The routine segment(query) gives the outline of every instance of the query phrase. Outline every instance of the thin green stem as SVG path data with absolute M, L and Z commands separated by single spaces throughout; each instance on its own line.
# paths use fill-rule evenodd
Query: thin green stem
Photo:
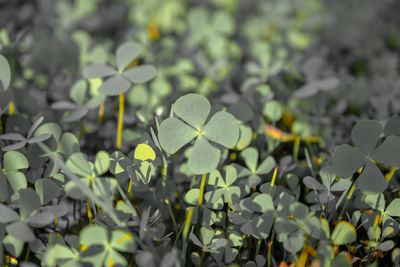
M 262 240 L 260 237 L 257 242 L 256 250 L 254 256 L 254 261 L 256 261 L 256 257 L 258 256 L 260 249 Z
M 124 96 L 122 92 L 120 95 L 119 93 L 119 113 L 117 131 L 117 143 L 116 145 L 118 150 L 121 146 L 122 136 L 123 123 L 124 107 Z
M 203 199 L 204 190 L 207 174 L 203 174 L 202 177 L 200 188 L 198 203 L 199 209 L 202 205 Z

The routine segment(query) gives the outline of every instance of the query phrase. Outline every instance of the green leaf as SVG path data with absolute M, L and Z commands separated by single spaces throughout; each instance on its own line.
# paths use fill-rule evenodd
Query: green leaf
M 193 173 L 198 174 L 203 174 L 208 173 L 213 170 L 217 168 L 220 158 L 220 151 L 212 146 L 201 134 L 196 140 L 192 151 L 189 157 L 188 163 L 188 167 Z
M 380 135 L 382 131 L 382 127 L 379 122 L 370 120 L 365 120 L 367 121 L 362 121 L 357 123 L 353 128 L 351 134 L 351 138 L 354 144 L 359 147 L 360 151 L 368 155 L 370 155 L 374 150 Z
M 75 153 L 70 156 L 66 162 L 66 165 L 69 170 L 73 173 L 82 177 L 87 177 L 91 176 L 91 169 L 89 163 L 84 154 L 80 153 Z
M 64 155 L 69 156 L 74 153 L 76 153 L 80 151 L 80 145 L 78 140 L 76 136 L 71 133 L 67 133 L 69 132 L 63 134 L 58 144 L 57 151 Z
M 19 215 L 13 210 L 5 205 L 0 203 L 0 223 L 6 224 L 14 221 L 18 221 L 19 219 Z
M 94 165 L 95 175 L 99 176 L 107 172 L 109 168 L 110 164 L 110 155 L 105 151 L 98 151 L 96 155 Z
M 394 114 L 388 121 L 385 126 L 383 130 L 386 136 L 395 135 L 396 135 L 400 134 L 400 118 L 398 115 Z
M 201 95 L 195 94 L 186 94 L 186 95 L 179 97 L 173 105 L 172 109 L 175 114 L 182 119 L 188 124 L 192 126 L 198 130 L 203 126 L 209 114 L 211 109 L 211 105 L 207 98 Z
M 116 75 L 106 80 L 98 89 L 99 92 L 108 95 L 112 96 L 113 95 L 117 95 L 125 92 L 129 90 L 131 86 L 130 82 L 127 79 L 120 75 Z
M 27 181 L 24 173 L 12 170 L 6 172 L 6 175 L 11 186 L 14 192 L 18 192 L 20 189 L 24 189 L 27 188 Z
M 230 14 L 230 13 L 226 11 L 221 9 L 221 10 L 215 12 L 212 23 L 213 23 L 213 28 L 217 31 L 223 34 L 230 35 L 234 34 L 235 28 L 235 22 L 233 18 Z
M 203 226 L 200 230 L 200 237 L 202 241 L 202 243 L 206 246 L 208 246 L 211 242 L 214 236 L 214 231 L 213 229 L 209 227 Z
M 8 186 L 6 178 L 3 173 L 0 173 L 0 202 L 5 202 L 9 199 L 9 195 Z
M 26 218 L 26 223 L 35 228 L 39 228 L 44 227 L 54 222 L 55 217 L 52 213 L 48 212 L 39 212 L 41 213 L 37 213 L 27 219 Z
M 386 165 L 395 167 L 400 168 L 400 158 L 399 154 L 400 148 L 400 137 L 394 135 L 386 138 L 383 143 L 379 146 L 373 154 L 373 159 L 379 162 L 386 164 Z
M 194 189 L 190 189 L 185 195 L 184 199 L 186 203 L 193 205 L 197 205 L 198 203 L 199 196 L 200 192 L 200 189 L 196 188 L 192 188 Z
M 117 71 L 114 69 L 104 64 L 101 64 L 95 63 L 84 68 L 83 71 L 83 76 L 86 78 L 90 79 L 102 77 L 105 77 L 117 74 Z
M 244 161 L 246 165 L 250 170 L 251 172 L 255 174 L 257 169 L 258 161 L 259 154 L 257 149 L 253 147 L 249 147 L 242 151 L 241 154 L 240 154 Z
M 45 134 L 50 134 L 58 141 L 60 138 L 62 131 L 60 127 L 57 123 L 46 123 L 42 125 L 35 131 L 35 136 L 39 136 Z
M 283 113 L 283 109 L 282 105 L 279 101 L 273 100 L 269 100 L 271 101 L 266 102 L 263 109 L 263 115 L 265 116 L 273 122 L 279 121 L 282 117 Z
M 7 90 L 10 84 L 11 78 L 11 72 L 9 64 L 7 60 L 4 56 L 0 55 L 0 80 L 2 83 L 4 90 Z
M 339 177 L 344 178 L 348 178 L 353 175 L 356 171 L 362 167 L 366 161 L 364 155 L 360 152 L 356 150 L 352 147 L 346 144 L 338 146 L 335 151 L 333 157 L 333 164 L 335 171 Z
M 23 250 L 24 246 L 24 242 L 18 239 L 11 235 L 7 235 L 2 241 L 3 244 L 6 249 L 15 257 L 19 257 L 21 254 Z
M 386 211 L 385 211 L 387 215 L 395 217 L 400 217 L 400 198 L 396 198 L 394 199 L 393 199 L 386 209 Z
M 19 221 L 15 222 L 6 226 L 6 229 L 9 234 L 22 241 L 26 242 L 30 242 L 34 240 L 35 240 L 35 236 L 31 229 L 23 222 Z
M 345 245 L 356 241 L 357 239 L 357 232 L 353 225 L 350 223 L 346 221 L 341 221 L 336 224 L 336 225 L 332 233 L 331 238 L 333 244 L 338 246 L 341 245 Z
M 156 155 L 152 147 L 146 144 L 139 144 L 136 148 L 134 154 L 134 158 L 143 161 L 150 160 L 154 161 L 156 157 Z
M 233 148 L 236 144 L 238 140 L 239 136 L 239 127 L 237 123 L 235 118 L 230 114 L 224 111 L 220 111 L 215 114 L 214 115 L 205 126 L 203 130 L 204 135 L 210 140 L 222 145 L 228 148 Z
M 270 212 L 275 210 L 274 208 L 273 201 L 271 195 L 265 194 L 260 194 L 253 198 L 253 203 L 257 204 L 256 205 L 256 207 L 255 211 L 262 213 L 265 213 Z
M 3 163 L 3 167 L 7 170 L 16 170 L 25 169 L 29 167 L 29 163 L 25 155 L 20 152 L 16 151 L 8 151 L 4 154 Z
M 58 185 L 52 180 L 48 178 L 42 178 L 44 179 L 40 179 L 36 180 L 35 185 L 35 189 L 39 196 L 41 203 L 42 204 L 46 204 L 48 203 L 55 198 L 59 196 L 60 192 Z
M 274 168 L 276 163 L 273 157 L 269 156 L 258 166 L 256 173 L 259 175 L 261 175 L 269 173 Z
M 354 264 L 352 264 L 352 259 L 350 255 L 347 252 L 343 251 L 337 255 L 332 263 L 332 267 L 350 267 Z
M 162 147 L 167 153 L 172 154 L 178 151 L 182 147 L 188 143 L 196 137 L 197 131 L 193 128 L 184 123 L 178 119 L 172 117 L 165 120 L 160 124 L 159 133 L 159 140 Z
M 116 52 L 116 63 L 117 67 L 120 72 L 124 70 L 133 60 L 137 58 L 142 51 L 142 47 L 140 44 L 132 42 L 128 42 L 119 46 Z
M 129 232 L 119 229 L 112 231 L 111 243 L 113 248 L 123 252 L 134 253 L 136 249 L 136 245 L 135 241 L 133 237 Z
M 98 244 L 102 244 L 106 245 L 108 242 L 108 233 L 107 229 L 102 226 L 95 224 L 90 224 L 92 225 L 85 226 L 80 232 L 79 236 L 79 240 L 80 244 L 84 244 L 88 247 L 92 245 Z
M 135 84 L 140 83 L 144 83 L 149 81 L 155 77 L 156 77 L 157 73 L 157 72 L 156 68 L 152 65 L 148 64 L 144 64 L 130 69 L 124 72 L 123 75 L 124 76 L 130 81 Z
M 225 182 L 227 186 L 229 186 L 233 184 L 236 181 L 237 177 L 237 172 L 236 168 L 230 165 L 227 165 L 225 171 Z
M 85 80 L 80 80 L 76 82 L 71 89 L 70 94 L 70 98 L 77 104 L 82 106 L 86 99 L 87 88 L 87 84 Z
M 29 188 L 25 189 L 23 189 L 19 191 L 19 211 L 21 219 L 23 220 L 29 217 L 33 212 L 38 210 L 41 206 L 40 199 L 38 195 L 33 189 Z
M 108 252 L 107 257 L 106 256 L 104 263 L 106 264 L 103 266 L 126 266 L 128 265 L 127 260 L 123 256 L 113 249 L 110 249 Z
M 387 181 L 378 168 L 375 164 L 369 161 L 367 161 L 364 169 L 360 176 L 358 177 L 357 181 L 357 185 L 358 187 L 363 193 L 368 194 L 375 194 L 383 192 L 387 187 L 388 184 Z

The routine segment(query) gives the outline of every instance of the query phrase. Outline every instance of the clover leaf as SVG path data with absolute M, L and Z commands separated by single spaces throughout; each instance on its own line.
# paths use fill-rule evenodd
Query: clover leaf
M 132 253 L 136 250 L 136 243 L 131 233 L 121 229 L 118 229 L 110 231 L 106 228 L 100 225 L 96 224 L 92 224 L 85 227 L 80 231 L 79 238 L 79 244 L 85 248 L 88 248 L 94 245 L 99 245 L 103 246 L 103 250 L 96 254 L 84 257 L 85 261 L 91 262 L 95 266 L 111 266 L 118 265 L 127 266 L 127 260 L 118 251 Z
M 208 181 L 208 183 L 215 186 L 216 188 L 214 191 L 216 196 L 220 197 L 222 192 L 224 198 L 224 202 L 227 203 L 237 202 L 241 195 L 240 187 L 233 185 L 237 178 L 237 173 L 236 169 L 232 166 L 226 166 L 225 173 L 225 180 L 222 176 L 218 170 L 211 171 Z
M 19 215 L 11 208 L 0 203 L 0 223 L 6 224 L 6 231 L 11 235 L 20 240 L 24 242 L 30 242 L 34 240 L 35 236 L 33 232 L 30 227 L 39 228 L 43 227 L 53 222 L 55 217 L 52 213 L 44 211 L 39 211 L 41 206 L 40 199 L 36 192 L 30 188 L 25 189 L 21 189 L 18 193 L 19 193 Z
M 159 140 L 162 147 L 168 154 L 173 154 L 194 139 L 195 141 L 193 148 L 188 160 L 188 168 L 196 174 L 205 174 L 217 168 L 220 158 L 220 150 L 213 146 L 210 141 L 217 143 L 225 147 L 230 148 L 235 146 L 239 137 L 239 128 L 235 118 L 230 114 L 224 111 L 220 111 L 214 114 L 206 124 L 207 118 L 211 110 L 211 103 L 203 96 L 195 94 L 188 94 L 181 97 L 173 104 L 172 109 L 173 113 L 179 118 L 171 117 L 165 120 L 160 124 L 159 133 Z
M 135 179 L 139 178 L 145 186 L 149 183 L 154 172 L 154 167 L 153 163 L 156 158 L 156 154 L 152 147 L 147 144 L 138 144 L 138 145 L 133 153 L 128 156 L 119 151 L 115 151 L 110 158 L 110 170 L 116 177 L 121 183 L 129 179 L 136 185 L 138 185 Z
M 255 194 L 251 197 L 240 200 L 239 204 L 232 205 L 232 210 L 236 210 L 228 213 L 230 220 L 236 225 L 240 225 L 240 230 L 242 233 L 251 235 L 258 238 L 266 239 L 269 235 L 270 230 L 273 224 L 275 211 L 272 198 L 269 194 Z
M 258 163 L 259 157 L 259 153 L 257 149 L 252 147 L 244 149 L 240 154 L 244 161 L 247 168 L 243 168 L 239 173 L 238 177 L 248 177 L 247 185 L 250 187 L 256 186 L 262 181 L 260 176 L 268 173 L 275 167 L 276 163 L 273 157 L 269 156 L 264 159 L 259 165 Z
M 116 62 L 117 70 L 105 64 L 97 63 L 88 66 L 84 68 L 83 73 L 84 76 L 89 79 L 98 78 L 107 78 L 98 89 L 99 92 L 107 95 L 117 95 L 125 92 L 129 90 L 131 86 L 131 83 L 143 83 L 148 81 L 155 77 L 156 73 L 156 68 L 152 65 L 146 64 L 135 67 L 136 68 L 127 69 L 129 64 L 138 57 L 142 50 L 141 45 L 133 42 L 127 42 L 118 47 L 116 54 Z
M 3 157 L 3 167 L 2 172 L 6 175 L 7 179 L 11 186 L 14 192 L 18 192 L 21 189 L 27 188 L 27 182 L 25 174 L 21 170 L 29 168 L 29 163 L 25 155 L 20 152 L 16 151 L 7 151 Z
M 224 238 L 217 238 L 215 237 L 216 233 L 216 231 L 209 227 L 205 226 L 203 226 L 200 230 L 200 238 L 198 238 L 192 231 L 189 235 L 190 240 L 196 245 L 200 247 L 204 252 L 218 253 L 218 249 L 222 247 L 224 247 L 228 244 L 228 240 Z
M 117 181 L 113 178 L 108 177 L 108 179 L 100 176 L 107 172 L 109 168 L 110 162 L 109 154 L 104 151 L 99 151 L 96 155 L 95 162 L 93 163 L 88 161 L 83 153 L 75 153 L 70 156 L 66 162 L 66 166 L 68 167 L 71 172 L 78 176 L 83 183 L 93 189 L 93 191 L 97 196 L 102 197 L 112 197 L 117 185 Z M 83 193 L 72 179 L 65 184 L 65 190 L 70 197 L 78 199 L 83 199 L 84 197 Z
M 67 122 L 71 122 L 79 120 L 85 116 L 89 111 L 91 109 L 98 107 L 105 99 L 105 95 L 101 93 L 96 94 L 90 98 L 87 97 L 88 86 L 86 80 L 78 80 L 72 87 L 70 93 L 70 97 L 73 102 L 67 101 L 62 101 L 56 102 L 51 105 L 52 108 L 58 110 L 65 110 L 70 112 L 63 120 Z
M 342 178 L 348 178 L 365 165 L 364 169 L 357 181 L 358 188 L 365 193 L 378 193 L 383 192 L 386 188 L 388 183 L 376 165 L 370 160 L 372 159 L 390 166 L 400 167 L 400 162 L 397 157 L 398 149 L 400 149 L 400 137 L 393 135 L 387 137 L 380 146 L 376 147 L 377 144 L 382 131 L 382 126 L 378 121 L 362 121 L 356 124 L 352 129 L 351 138 L 353 142 L 360 150 L 357 150 L 349 145 L 346 144 L 338 146 L 333 156 L 333 165 L 338 176 Z
M 11 70 L 9 64 L 7 60 L 4 56 L 0 55 L 0 80 L 2 83 L 3 89 L 6 90 L 7 90 L 10 84 L 11 78 Z
M 51 137 L 51 135 L 47 133 L 33 136 L 35 135 L 33 134 L 43 121 L 45 117 L 41 116 L 35 121 L 29 129 L 27 134 L 26 137 L 23 136 L 19 133 L 9 133 L 1 135 L 0 134 L 0 139 L 4 140 L 13 141 L 17 141 L 16 143 L 6 146 L 2 148 L 3 151 L 16 150 L 23 148 L 27 144 L 33 144 L 46 141 L 47 140 Z

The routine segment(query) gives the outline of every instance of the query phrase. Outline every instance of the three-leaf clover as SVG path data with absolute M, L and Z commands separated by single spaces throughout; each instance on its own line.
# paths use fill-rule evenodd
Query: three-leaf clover
M 262 181 L 260 176 L 268 173 L 275 167 L 276 163 L 273 157 L 269 156 L 264 159 L 259 165 L 258 163 L 259 157 L 259 153 L 257 149 L 250 146 L 241 152 L 241 156 L 243 159 L 247 168 L 243 168 L 239 173 L 238 177 L 248 177 L 247 185 L 250 187 L 256 186 Z
M 237 202 L 241 195 L 241 191 L 239 186 L 233 185 L 237 178 L 237 172 L 234 167 L 229 165 L 225 169 L 225 178 L 223 178 L 220 172 L 216 170 L 211 171 L 208 181 L 208 183 L 215 186 L 216 188 L 214 191 L 216 197 L 221 197 L 221 194 L 224 198 L 224 202 L 227 203 Z
M 98 89 L 99 92 L 107 95 L 117 95 L 125 92 L 129 90 L 131 86 L 131 83 L 143 83 L 152 79 L 156 74 L 155 66 L 148 64 L 141 65 L 133 68 L 127 69 L 128 65 L 135 59 L 138 57 L 142 50 L 141 45 L 133 42 L 127 42 L 118 47 L 116 54 L 116 69 L 105 64 L 97 63 L 88 66 L 84 68 L 83 73 L 84 76 L 89 79 L 98 78 L 108 78 Z
M 173 117 L 168 118 L 160 124 L 159 133 L 159 140 L 162 147 L 167 153 L 172 154 L 176 153 L 182 147 L 195 139 L 193 149 L 188 160 L 188 167 L 194 174 L 204 174 L 216 169 L 220 160 L 221 151 L 212 145 L 210 141 L 217 143 L 225 147 L 230 148 L 235 146 L 239 137 L 239 128 L 235 118 L 230 114 L 224 111 L 220 111 L 216 113 L 206 122 L 211 110 L 211 103 L 203 96 L 195 94 L 188 94 L 179 98 L 172 106 L 172 112 L 179 118 Z
M 127 156 L 120 151 L 116 151 L 111 155 L 110 160 L 110 170 L 116 177 L 121 183 L 129 179 L 136 185 L 138 185 L 136 181 L 138 177 L 146 186 L 150 182 L 153 172 L 153 167 L 152 163 L 156 158 L 155 152 L 152 147 L 148 145 L 143 143 L 138 145 L 133 153 L 131 153 Z
M 65 110 L 70 111 L 68 115 L 63 119 L 67 122 L 71 122 L 79 120 L 85 116 L 89 111 L 91 109 L 98 107 L 105 99 L 105 95 L 101 93 L 98 93 L 88 99 L 87 95 L 88 87 L 86 80 L 80 80 L 75 83 L 71 89 L 69 96 L 73 102 L 67 101 L 62 101 L 56 102 L 51 105 L 52 108 L 58 110 Z
M 19 133 L 10 133 L 4 134 L 0 136 L 0 139 L 4 140 L 13 141 L 17 141 L 16 143 L 6 146 L 2 148 L 3 151 L 16 150 L 23 148 L 27 144 L 33 144 L 45 141 L 51 137 L 51 135 L 46 133 L 47 134 L 34 135 L 34 134 L 36 130 L 40 125 L 43 121 L 45 117 L 41 116 L 35 121 L 29 129 L 26 137 L 23 136 Z
M 24 242 L 31 242 L 36 238 L 35 235 L 31 229 L 31 227 L 36 228 L 40 228 L 52 223 L 55 217 L 52 213 L 45 211 L 39 211 L 41 204 L 40 199 L 37 193 L 31 188 L 23 189 L 22 188 L 19 192 L 19 216 L 15 211 L 9 207 L 5 205 L 0 203 L 0 223 L 6 224 L 6 229 L 7 233 Z
M 190 240 L 196 245 L 200 247 L 204 252 L 218 253 L 218 249 L 222 247 L 224 247 L 228 244 L 228 240 L 224 238 L 219 238 L 215 237 L 216 233 L 216 231 L 209 227 L 205 226 L 203 226 L 200 230 L 200 238 L 198 238 L 192 231 L 189 235 Z
M 272 198 L 269 194 L 260 194 L 256 193 L 251 197 L 242 199 L 239 203 L 231 206 L 234 211 L 230 211 L 228 215 L 232 222 L 236 225 L 240 225 L 240 230 L 242 233 L 251 235 L 258 238 L 266 239 L 269 235 L 270 230 L 273 224 L 275 211 Z
M 91 262 L 94 266 L 107 266 L 111 267 L 116 265 L 127 266 L 127 260 L 119 252 L 135 253 L 136 247 L 136 243 L 134 239 L 132 234 L 122 229 L 118 229 L 110 231 L 106 228 L 100 225 L 94 224 L 87 226 L 81 230 L 79 237 L 79 242 L 82 248 L 88 248 L 94 245 L 103 245 L 103 250 L 99 253 L 94 254 L 96 255 L 85 257 L 85 261 Z
M 384 191 L 388 185 L 387 181 L 378 168 L 372 160 L 399 168 L 400 166 L 400 161 L 398 156 L 398 152 L 400 148 L 400 137 L 393 135 L 386 137 L 382 144 L 376 148 L 378 141 L 382 131 L 382 125 L 376 121 L 369 120 L 367 121 L 361 121 L 354 126 L 351 133 L 351 138 L 353 142 L 360 150 L 357 150 L 349 145 L 345 144 L 339 146 L 335 151 L 333 157 L 333 165 L 338 176 L 342 178 L 346 178 L 350 177 L 358 170 L 364 166 L 364 168 L 357 180 L 357 185 L 360 190 L 365 193 L 371 193 L 376 194 Z
M 117 185 L 117 181 L 113 178 L 104 178 L 100 176 L 108 171 L 110 165 L 110 161 L 109 154 L 104 151 L 99 151 L 96 155 L 94 163 L 88 161 L 83 153 L 75 153 L 70 156 L 66 162 L 66 165 L 69 170 L 80 178 L 81 181 L 87 186 L 93 189 L 93 191 L 97 196 L 102 197 L 111 197 Z M 65 190 L 70 197 L 78 199 L 82 199 L 84 195 L 77 184 L 72 180 L 65 183 Z

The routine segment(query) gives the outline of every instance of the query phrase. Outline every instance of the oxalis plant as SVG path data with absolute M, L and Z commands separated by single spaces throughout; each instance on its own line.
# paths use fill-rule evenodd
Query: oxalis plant
M 0 11 L 0 266 L 127 267 L 218 266 L 239 267 L 400 266 L 400 199 L 399 195 L 400 139 L 398 54 L 400 47 L 395 1 L 368 2 L 358 5 L 349 1 L 270 1 L 206 0 L 202 1 L 166 0 L 95 1 L 64 1 L 7 1 Z M 378 14 L 388 19 L 376 24 Z M 363 43 L 365 49 L 359 50 L 358 43 Z
M 237 143 L 239 136 L 239 127 L 234 116 L 225 111 L 218 111 L 209 118 L 211 109 L 211 105 L 207 98 L 203 96 L 195 94 L 187 94 L 177 99 L 171 109 L 171 114 L 175 115 L 161 122 L 158 135 L 161 147 L 169 154 L 173 154 L 190 142 L 194 141 L 193 147 L 188 160 L 188 168 L 195 174 L 202 176 L 198 203 L 201 207 L 207 174 L 211 171 L 217 168 L 220 161 L 221 152 L 213 143 L 219 144 L 226 148 L 233 148 Z

